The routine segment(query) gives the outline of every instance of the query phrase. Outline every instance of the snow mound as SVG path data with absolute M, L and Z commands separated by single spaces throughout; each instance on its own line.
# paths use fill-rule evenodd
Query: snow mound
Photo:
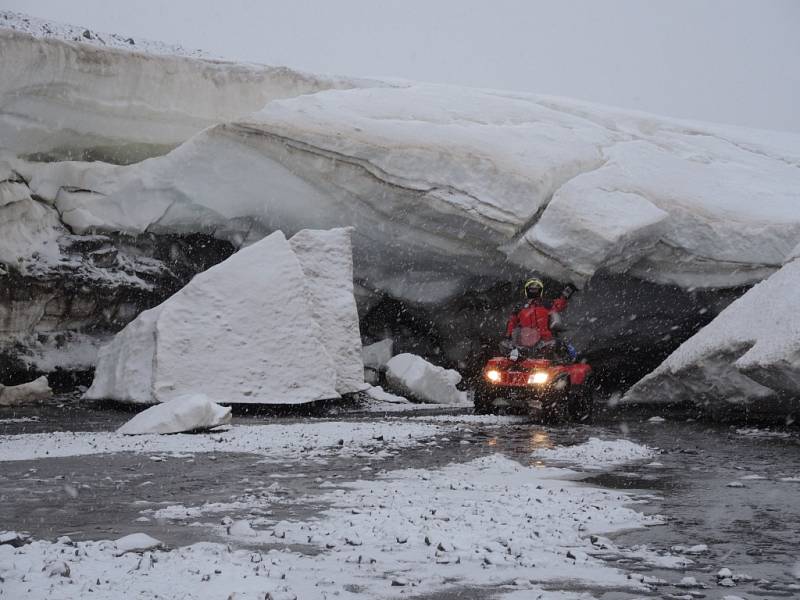
M 184 394 L 201 392 L 230 403 L 294 404 L 339 397 L 339 393 L 359 389 L 359 375 L 363 383 L 357 315 L 354 308 L 348 231 L 331 232 L 303 232 L 297 246 L 307 265 L 313 260 L 319 273 L 326 273 L 322 282 L 311 284 L 291 244 L 279 231 L 193 278 L 190 283 L 158 307 L 142 313 L 100 351 L 94 382 L 84 397 L 91 399 L 107 398 L 136 403 L 164 402 Z M 309 250 L 317 239 L 326 252 Z M 325 334 L 315 317 L 325 319 Z M 321 297 L 326 284 L 330 297 Z
M 256 535 L 255 531 L 252 527 L 250 522 L 246 520 L 236 520 L 228 528 L 227 533 L 232 536 L 239 537 L 248 537 Z
M 52 390 L 49 386 L 48 380 L 46 376 L 42 376 L 33 381 L 15 386 L 5 386 L 0 383 L 0 406 L 13 406 L 39 402 L 51 398 L 53 394 Z
M 160 434 L 184 432 L 209 429 L 222 425 L 230 424 L 231 416 L 231 409 L 220 406 L 201 394 L 181 396 L 167 402 L 149 408 L 138 414 L 118 429 L 118 433 L 130 435 L 147 434 Z
M 366 394 L 373 400 L 381 403 L 404 404 L 409 404 L 409 402 L 406 398 L 387 392 L 380 386 L 372 386 L 366 390 Z
M 391 338 L 388 338 L 363 347 L 362 352 L 363 362 L 365 367 L 375 370 L 384 370 L 387 364 L 393 355 L 393 347 L 394 343 Z
M 592 469 L 600 469 L 626 463 L 648 459 L 658 454 L 655 449 L 623 439 L 613 440 L 602 440 L 598 438 L 590 438 L 587 442 L 572 446 L 563 446 L 554 448 L 537 450 L 533 455 L 541 459 L 554 462 L 574 463 L 581 468 Z
M 115 541 L 116 554 L 119 556 L 131 552 L 138 553 L 162 547 L 162 542 L 144 533 L 134 533 L 120 538 Z
M 461 376 L 456 370 L 449 370 L 432 364 L 420 357 L 412 354 L 404 353 L 391 358 L 386 365 L 386 379 L 391 386 L 402 393 L 410 395 L 420 401 L 440 404 L 459 405 L 468 405 L 467 394 L 458 390 L 456 386 L 461 380 Z
M 769 278 L 755 286 L 720 313 L 713 321 L 684 343 L 656 369 L 632 387 L 623 398 L 623 402 L 673 402 L 686 400 L 702 404 L 743 404 L 770 409 L 778 406 L 784 400 L 791 404 L 791 398 L 800 397 L 800 311 L 800 259 L 794 259 Z

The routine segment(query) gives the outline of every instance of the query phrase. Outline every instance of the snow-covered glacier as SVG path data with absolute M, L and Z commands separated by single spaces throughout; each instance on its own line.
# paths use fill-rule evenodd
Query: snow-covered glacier
M 579 321 L 586 351 L 596 328 L 626 336 L 625 346 L 636 353 L 653 342 L 665 353 L 714 316 L 738 293 L 778 271 L 800 241 L 800 136 L 678 120 L 547 96 L 399 81 L 384 82 L 306 75 L 280 69 L 115 48 L 0 29 L 4 55 L 0 84 L 0 148 L 4 162 L 4 205 L 16 242 L 0 241 L 0 255 L 7 270 L 22 269 L 35 280 L 48 264 L 65 263 L 63 239 L 122 236 L 136 246 L 142 239 L 183 240 L 196 236 L 226 244 L 227 254 L 280 230 L 290 236 L 303 228 L 353 227 L 354 275 L 364 307 L 386 296 L 426 308 L 445 333 L 463 323 L 462 338 L 493 322 L 497 305 L 441 314 L 439 308 L 467 294 L 501 289 L 533 271 L 555 282 L 572 281 L 589 291 L 574 304 L 585 307 Z M 147 280 L 140 251 L 100 272 L 97 277 Z M 34 310 L 24 324 L 30 333 L 40 327 Z M 90 259 L 72 254 L 67 263 L 85 265 Z M 472 352 L 443 350 L 454 361 Z M 132 248 L 113 239 L 120 256 Z M 602 315 L 603 324 L 588 316 L 593 310 Z M 169 266 L 156 260 L 152 269 Z M 66 317 L 57 326 L 71 327 Z
M 779 144 L 769 148 L 760 137 L 750 142 L 746 133 L 596 109 L 582 112 L 570 101 L 441 86 L 411 85 L 401 88 L 330 91 L 273 103 L 239 124 L 246 131 L 278 136 L 296 151 L 283 161 L 302 164 L 327 159 L 355 175 L 334 175 L 358 200 L 392 210 L 392 220 L 409 222 L 421 212 L 443 241 L 453 237 L 470 245 L 500 250 L 510 263 L 565 279 L 584 281 L 601 268 L 626 272 L 647 280 L 677 284 L 683 287 L 726 287 L 755 282 L 781 265 L 800 237 L 797 191 L 800 180 L 800 138 L 794 135 L 792 152 L 785 157 Z M 329 176 L 316 169 L 309 175 L 321 186 Z
M 418 273 L 439 272 L 442 283 L 533 270 L 561 279 L 583 283 L 600 270 L 624 272 L 641 279 L 688 288 L 725 288 L 755 283 L 778 269 L 800 238 L 797 192 L 800 187 L 800 158 L 768 144 L 760 133 L 749 146 L 746 132 L 693 126 L 652 117 L 576 112 L 569 102 L 444 86 L 411 84 L 401 87 L 330 90 L 270 102 L 258 112 L 199 133 L 167 155 L 124 166 L 95 163 L 15 161 L 14 167 L 29 183 L 32 192 L 57 210 L 75 232 L 104 231 L 183 233 L 204 230 L 239 242 L 256 239 L 277 228 L 292 232 L 304 227 L 356 226 L 356 274 L 378 288 L 401 271 L 377 264 L 413 265 Z M 403 260 L 368 261 L 365 254 Z

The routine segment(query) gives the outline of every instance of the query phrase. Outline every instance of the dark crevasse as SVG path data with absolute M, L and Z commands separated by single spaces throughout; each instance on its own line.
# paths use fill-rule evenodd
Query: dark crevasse
M 651 283 L 624 275 L 601 272 L 594 276 L 581 291 L 573 296 L 563 316 L 566 329 L 561 335 L 576 347 L 580 356 L 596 368 L 598 383 L 608 390 L 626 389 L 655 367 L 684 341 L 709 322 L 728 304 L 746 290 L 742 289 L 715 291 L 685 291 L 678 287 Z M 395 342 L 394 351 L 420 354 L 437 364 L 458 369 L 469 383 L 479 376 L 483 363 L 497 351 L 497 346 L 504 333 L 507 317 L 522 304 L 521 281 L 499 283 L 486 290 L 472 291 L 438 305 L 419 305 L 383 296 L 362 313 L 362 334 L 367 344 L 390 336 Z M 552 298 L 559 294 L 564 284 L 546 279 L 545 295 Z

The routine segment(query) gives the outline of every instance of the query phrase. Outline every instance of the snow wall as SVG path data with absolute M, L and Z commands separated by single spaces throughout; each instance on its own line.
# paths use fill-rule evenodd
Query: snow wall
M 49 26 L 50 35 L 44 39 L 31 33 L 44 34 L 46 23 L 23 23 L 5 11 L 0 16 L 10 15 L 12 21 L 0 19 L 0 132 L 1 145 L 21 155 L 34 155 L 48 159 L 90 158 L 125 163 L 164 153 L 206 127 L 259 110 L 270 101 L 334 87 L 350 87 L 357 84 L 356 80 L 329 78 L 302 73 L 288 69 L 166 54 L 168 47 L 128 44 L 114 47 L 103 42 L 104 38 L 111 42 L 111 36 L 99 36 L 58 39 L 57 34 L 70 34 L 67 27 Z M 17 25 L 22 31 L 1 27 Z

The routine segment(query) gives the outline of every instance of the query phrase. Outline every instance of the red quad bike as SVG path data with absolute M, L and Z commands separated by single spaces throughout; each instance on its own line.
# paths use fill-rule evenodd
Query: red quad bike
M 539 417 L 547 421 L 586 421 L 590 419 L 594 410 L 593 387 L 591 380 L 592 369 L 589 364 L 577 362 L 562 350 L 563 346 L 560 341 L 539 342 L 538 331 L 523 330 L 504 346 L 505 355 L 489 359 L 483 369 L 481 380 L 474 393 L 474 405 L 476 414 L 486 414 L 504 410 L 511 410 Z

